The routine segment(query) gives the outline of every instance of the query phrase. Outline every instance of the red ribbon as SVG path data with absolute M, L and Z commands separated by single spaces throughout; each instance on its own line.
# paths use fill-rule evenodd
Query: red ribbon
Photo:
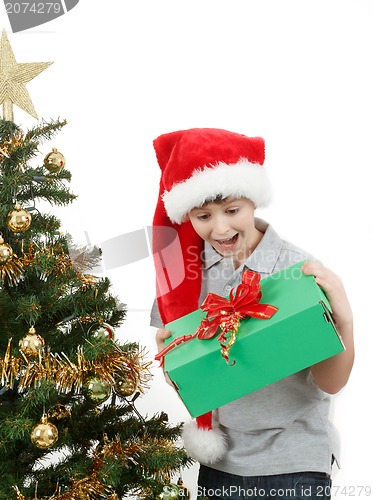
M 236 333 L 240 324 L 241 319 L 248 317 L 252 317 L 260 319 L 270 319 L 279 309 L 272 305 L 259 303 L 262 297 L 260 282 L 260 274 L 247 270 L 242 273 L 242 282 L 238 286 L 235 294 L 231 291 L 228 298 L 221 297 L 213 293 L 209 293 L 201 305 L 201 309 L 206 313 L 206 317 L 204 318 L 194 334 L 179 337 L 173 341 L 156 355 L 155 359 L 160 361 L 162 366 L 164 362 L 164 356 L 175 347 L 196 337 L 201 340 L 211 339 L 216 335 L 219 329 L 221 332 L 217 338 L 222 348 L 222 355 L 228 363 L 228 356 L 230 347 L 234 344 Z M 228 332 L 231 333 L 231 337 L 226 346 Z

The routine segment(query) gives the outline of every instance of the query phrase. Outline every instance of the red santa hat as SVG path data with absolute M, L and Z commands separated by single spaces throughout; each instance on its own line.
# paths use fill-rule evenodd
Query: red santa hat
M 159 196 L 153 220 L 153 250 L 156 273 L 157 302 L 162 322 L 166 324 L 197 309 L 201 292 L 203 240 L 197 235 L 188 219 L 190 210 L 218 197 L 249 198 L 258 208 L 267 206 L 271 198 L 270 183 L 263 166 L 265 155 L 264 139 L 257 137 L 250 137 L 220 129 L 206 128 L 197 128 L 160 135 L 154 142 L 154 147 L 161 172 Z M 204 463 L 212 463 L 223 456 L 225 445 L 224 436 L 219 429 L 212 433 L 212 413 L 197 418 L 196 422 L 184 426 L 184 446 L 193 458 Z

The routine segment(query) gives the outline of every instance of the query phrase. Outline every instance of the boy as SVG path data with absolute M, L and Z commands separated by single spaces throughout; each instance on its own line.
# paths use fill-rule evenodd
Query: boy
M 227 447 L 213 449 L 205 443 L 203 436 L 210 435 L 211 424 L 193 436 L 191 447 L 201 448 L 197 454 L 187 449 L 201 463 L 198 482 L 198 496 L 213 499 L 269 496 L 273 498 L 330 498 L 331 468 L 337 453 L 336 433 L 328 418 L 331 394 L 337 393 L 347 382 L 353 365 L 354 352 L 351 308 L 340 279 L 306 253 L 280 238 L 269 224 L 254 217 L 255 208 L 268 205 L 271 192 L 264 166 L 264 140 L 218 129 L 190 129 L 160 136 L 153 143 L 161 170 L 160 193 L 154 217 L 153 249 L 157 281 L 157 301 L 152 310 L 152 325 L 159 328 L 155 335 L 159 351 L 170 333 L 163 328 L 165 324 L 197 309 L 209 291 L 225 297 L 240 283 L 243 270 L 248 269 L 259 273 L 264 278 L 300 261 L 307 260 L 302 269 L 305 274 L 312 275 L 328 296 L 336 325 L 346 347 L 344 352 L 215 410 L 214 425 Z M 177 232 L 182 259 L 172 252 L 165 251 L 164 231 L 158 231 L 157 227 L 169 228 Z M 179 285 L 181 266 L 184 278 Z M 190 437 L 185 435 L 185 445 L 190 442 Z

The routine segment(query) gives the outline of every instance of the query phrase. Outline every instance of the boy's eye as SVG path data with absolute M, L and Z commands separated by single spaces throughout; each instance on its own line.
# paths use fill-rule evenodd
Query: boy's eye
M 208 220 L 209 216 L 210 218 L 209 214 L 200 214 L 202 215 L 198 215 L 197 218 L 197 219 L 201 221 L 205 221 Z
M 229 208 L 228 210 L 227 208 L 227 213 L 233 215 L 231 214 L 236 214 L 239 210 L 238 208 Z

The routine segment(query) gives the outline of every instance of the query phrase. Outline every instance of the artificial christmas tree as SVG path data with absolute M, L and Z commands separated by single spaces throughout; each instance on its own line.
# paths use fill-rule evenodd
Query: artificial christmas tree
M 0 101 L 3 105 L 3 118 L 0 122 L 0 470 L 0 499 L 117 499 L 128 496 L 142 498 L 166 498 L 171 486 L 170 477 L 189 461 L 178 443 L 181 427 L 169 425 L 166 413 L 144 419 L 135 407 L 135 399 L 149 386 L 150 364 L 142 348 L 136 343 L 119 343 L 115 338 L 115 331 L 125 319 L 126 309 L 111 292 L 110 280 L 89 274 L 100 258 L 100 249 L 78 249 L 61 230 L 61 222 L 52 214 L 43 213 L 39 206 L 41 201 L 56 205 L 69 205 L 75 198 L 68 186 L 71 176 L 62 153 L 55 148 L 39 160 L 43 143 L 56 135 L 67 122 L 59 120 L 44 122 L 25 132 L 13 122 L 13 103 L 37 116 L 24 84 L 47 67 L 49 63 L 17 64 L 4 31 L 0 49 Z M 175 491 L 185 498 L 185 487 Z

